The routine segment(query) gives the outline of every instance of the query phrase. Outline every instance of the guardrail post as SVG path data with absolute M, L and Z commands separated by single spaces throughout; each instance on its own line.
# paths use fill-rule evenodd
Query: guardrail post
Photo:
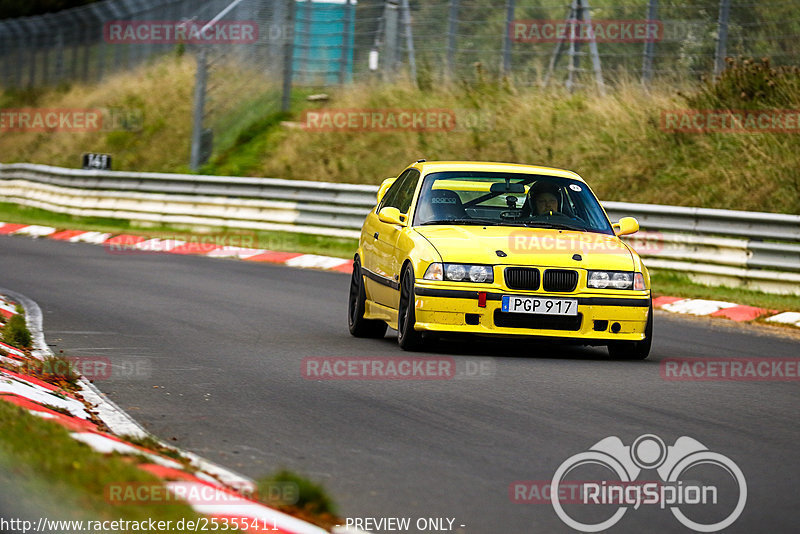
M 94 16 L 96 25 L 93 32 L 95 36 L 100 36 L 95 43 L 96 56 L 95 63 L 95 74 L 94 78 L 97 82 L 103 79 L 106 60 L 107 45 L 105 42 L 105 37 L 104 26 L 106 19 L 100 4 L 95 3 L 90 5 L 90 10 Z
M 18 22 L 14 20 L 9 21 L 9 26 L 16 34 L 17 38 L 15 42 L 16 60 L 14 64 L 13 87 L 21 87 L 23 83 L 23 71 L 24 59 L 23 44 L 25 37 L 25 28 Z
M 198 52 L 197 57 L 197 68 L 194 92 L 193 121 L 191 143 L 190 168 L 193 172 L 197 172 L 201 164 L 201 144 L 203 129 L 207 72 L 206 52 L 205 48 L 201 48 Z
M 724 69 L 724 65 L 727 47 L 728 25 L 730 9 L 730 0 L 720 0 L 720 4 L 718 24 L 717 41 L 715 57 L 714 75 L 719 75 Z
M 414 48 L 412 26 L 410 12 L 409 0 L 402 0 L 403 22 L 406 39 L 407 51 L 410 75 L 415 85 L 417 84 L 417 74 L 415 52 Z
M 285 21 L 286 26 L 284 48 L 283 66 L 282 97 L 281 108 L 283 112 L 289 112 L 291 105 L 291 98 L 293 74 L 293 63 L 295 30 L 295 0 L 286 0 L 287 4 L 286 18 Z
M 450 0 L 450 5 L 448 25 L 447 63 L 447 74 L 450 79 L 454 79 L 456 70 L 455 65 L 456 41 L 456 34 L 458 26 L 459 0 Z
M 312 0 L 306 0 L 300 20 L 303 22 L 299 25 L 303 32 L 301 36 L 302 43 L 300 52 L 302 60 L 300 70 L 301 71 L 300 80 L 301 84 L 309 83 L 313 77 L 309 74 L 313 72 L 309 67 L 309 57 L 311 53 L 311 49 L 314 15 L 313 11 Z
M 506 0 L 506 17 L 504 30 L 503 51 L 502 71 L 504 76 L 508 76 L 511 72 L 511 47 L 512 45 L 510 28 L 515 16 L 515 0 Z
M 30 38 L 29 45 L 30 62 L 29 69 L 29 87 L 34 87 L 36 84 L 36 78 L 37 56 L 40 46 L 40 17 L 32 17 L 30 20 L 30 25 L 29 34 Z
M 344 25 L 342 35 L 342 47 L 340 63 L 339 78 L 339 83 L 343 85 L 349 80 L 349 69 L 351 54 L 351 44 L 352 4 L 352 0 L 345 0 L 345 7 Z
M 385 4 L 384 14 L 385 20 L 385 56 L 386 60 L 383 64 L 383 74 L 385 80 L 390 81 L 394 78 L 394 72 L 396 68 L 397 58 L 398 24 L 398 5 L 397 0 L 387 0 Z
M 653 58 L 655 42 L 654 40 L 649 39 L 645 41 L 644 47 L 642 73 L 641 83 L 647 87 L 652 79 Z M 658 0 L 649 0 L 647 18 L 648 22 L 655 20 L 658 16 Z

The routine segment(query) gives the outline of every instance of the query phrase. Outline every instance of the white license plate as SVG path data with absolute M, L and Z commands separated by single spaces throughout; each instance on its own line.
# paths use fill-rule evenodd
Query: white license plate
M 504 295 L 502 298 L 502 311 L 505 312 L 556 315 L 574 316 L 578 314 L 578 307 L 576 299 L 562 299 Z

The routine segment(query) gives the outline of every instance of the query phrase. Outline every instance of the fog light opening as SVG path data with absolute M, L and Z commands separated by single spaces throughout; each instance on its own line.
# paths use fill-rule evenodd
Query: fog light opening
M 466 314 L 465 315 L 465 321 L 467 325 L 478 325 L 480 322 L 480 315 L 478 314 L 474 314 L 468 313 Z
M 619 333 L 621 326 L 619 323 L 616 322 L 612 324 L 610 329 L 612 333 Z

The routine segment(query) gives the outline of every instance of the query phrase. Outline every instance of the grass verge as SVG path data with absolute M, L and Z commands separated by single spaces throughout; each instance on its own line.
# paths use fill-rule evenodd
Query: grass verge
M 162 484 L 157 478 L 137 468 L 131 459 L 115 454 L 103 455 L 70 437 L 68 431 L 60 425 L 32 415 L 26 410 L 6 402 L 0 402 L 0 483 L 7 488 L 14 488 L 13 511 L 16 517 L 38 518 L 43 517 L 53 520 L 73 520 L 96 521 L 116 520 L 141 521 L 173 521 L 173 528 L 164 530 L 180 531 L 174 527 L 180 519 L 196 519 L 200 517 L 186 504 L 158 503 L 112 504 L 105 498 L 110 487 L 121 484 Z M 13 504 L 6 499 L 0 499 L 2 507 Z
M 269 505 L 290 514 L 321 526 L 327 528 L 342 524 L 342 519 L 337 516 L 336 504 L 322 485 L 296 473 L 284 469 L 270 476 L 261 478 L 256 482 L 259 499 Z
M 31 334 L 27 327 L 24 314 L 17 314 L 9 318 L 2 330 L 2 338 L 3 342 L 22 349 L 30 348 L 32 341 Z

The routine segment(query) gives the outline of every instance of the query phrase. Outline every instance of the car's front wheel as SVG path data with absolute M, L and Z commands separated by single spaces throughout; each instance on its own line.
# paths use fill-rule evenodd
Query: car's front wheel
M 413 270 L 409 264 L 403 271 L 401 279 L 400 296 L 398 315 L 398 344 L 403 350 L 410 351 L 420 350 L 422 346 L 422 332 L 414 330 L 414 326 L 416 322 L 415 313 L 414 282 L 414 277 Z
M 648 319 L 646 324 L 644 340 L 638 341 L 620 341 L 608 343 L 608 350 L 610 357 L 615 359 L 638 360 L 643 360 L 647 358 L 651 349 L 653 330 L 653 310 L 651 303 L 648 313 Z
M 384 337 L 388 325 L 384 321 L 364 319 L 366 298 L 363 280 L 363 276 L 361 272 L 360 262 L 357 258 L 353 264 L 353 269 L 350 286 L 348 308 L 348 323 L 350 334 L 356 337 L 375 338 L 380 338 Z

